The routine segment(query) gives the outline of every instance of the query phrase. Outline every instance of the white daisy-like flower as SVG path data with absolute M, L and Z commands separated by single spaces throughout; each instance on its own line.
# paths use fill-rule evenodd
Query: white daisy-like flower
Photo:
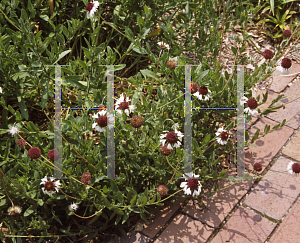
M 179 141 L 179 140 L 182 141 L 183 134 L 179 131 L 176 129 L 175 128 L 175 132 L 162 131 L 167 133 L 163 134 L 161 134 L 160 137 L 161 140 L 160 141 L 162 144 L 163 147 L 165 144 L 165 142 L 169 142 L 168 143 L 167 149 L 173 149 L 172 144 L 174 147 L 175 148 L 179 148 L 181 144 Z
M 9 133 L 13 136 L 19 132 L 19 128 L 18 130 L 17 126 L 14 126 L 10 128 Z
M 285 75 L 289 74 L 289 70 L 291 70 L 292 64 L 291 60 L 288 58 L 283 57 L 278 61 L 281 63 L 279 67 L 278 65 L 276 68 L 277 71 L 281 72 L 281 74 Z
M 287 167 L 288 173 L 294 176 L 299 176 L 300 172 L 300 165 L 299 163 L 291 162 L 290 162 Z
M 210 99 L 210 94 L 208 94 L 212 92 L 204 86 L 200 87 L 199 86 L 199 90 L 196 93 L 192 94 L 200 100 L 204 100 L 203 99 L 206 101 Z
M 136 106 L 134 105 L 129 105 L 130 98 L 126 97 L 126 101 L 125 102 L 124 97 L 123 93 L 122 93 L 119 99 L 116 101 L 115 106 L 115 110 L 116 110 L 118 114 L 122 114 L 122 110 L 127 114 L 125 115 L 129 116 L 129 113 L 134 112 L 134 111 L 136 108 Z
M 87 13 L 87 17 L 88 19 L 93 17 L 99 6 L 99 2 L 98 1 L 95 1 L 88 3 L 86 7 Z
M 2 87 L 0 87 L 0 93 L 2 93 Z
M 259 113 L 257 112 L 259 111 L 254 110 L 257 108 L 257 102 L 254 98 L 248 99 L 247 97 L 243 96 L 240 101 L 240 104 L 243 105 L 246 103 L 247 103 L 248 107 L 244 109 L 244 112 L 251 116 L 253 116 Z
M 184 193 L 187 195 L 192 195 L 193 197 L 196 196 L 200 195 L 202 186 L 200 182 L 197 178 L 199 178 L 199 175 L 194 175 L 196 174 L 189 173 L 188 178 L 185 174 L 184 177 L 185 177 L 187 181 L 181 183 L 180 187 L 183 188 Z M 193 194 L 192 192 L 193 190 Z
M 80 207 L 75 203 L 73 202 L 73 203 L 69 205 L 69 210 L 71 211 L 75 211 Z
M 170 47 L 168 44 L 167 44 L 163 42 L 158 42 L 158 45 L 163 49 L 168 49 L 169 51 Z
M 43 183 L 44 187 L 42 189 L 44 193 L 45 194 L 49 194 L 47 195 L 51 196 L 55 193 L 54 189 L 55 189 L 57 193 L 59 188 L 60 188 L 61 184 L 59 180 L 58 180 L 54 182 L 52 181 L 54 181 L 54 177 L 50 177 L 50 181 L 49 182 L 46 175 L 43 179 L 40 180 L 43 181 L 39 184 L 42 185 Z
M 217 142 L 222 145 L 226 145 L 227 142 L 229 137 L 231 136 L 228 134 L 227 130 L 224 130 L 222 126 L 221 128 L 219 128 L 215 134 L 217 134 L 215 135 L 220 137 L 217 137 Z
M 110 129 L 114 128 L 114 116 L 113 114 L 109 114 L 106 116 L 105 116 L 107 112 L 106 110 L 102 110 L 92 116 L 92 118 L 96 118 L 98 119 L 97 122 L 92 124 L 92 128 L 95 128 L 97 131 L 106 133 L 106 129 L 107 125 L 109 130 Z

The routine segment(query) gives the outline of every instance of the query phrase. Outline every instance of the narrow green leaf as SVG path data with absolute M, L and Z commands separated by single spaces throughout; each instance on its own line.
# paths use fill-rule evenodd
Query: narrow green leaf
M 70 50 L 66 50 L 68 51 L 65 51 L 60 54 L 59 55 L 58 59 L 52 64 L 54 65 L 55 64 L 61 59 L 69 53 L 72 51 Z
M 252 139 L 251 142 L 252 143 L 257 139 L 260 131 L 260 129 L 258 129 Z
M 22 99 L 20 103 L 20 108 L 22 116 L 27 120 L 28 120 L 28 116 L 29 118 L 27 107 L 23 99 Z

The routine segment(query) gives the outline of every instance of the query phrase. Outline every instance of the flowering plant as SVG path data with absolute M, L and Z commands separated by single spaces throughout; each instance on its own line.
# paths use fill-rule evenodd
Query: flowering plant
M 218 24 L 224 18 L 218 17 L 208 34 L 204 26 L 197 27 L 193 25 L 182 26 L 181 19 L 191 20 L 192 12 L 204 12 L 214 8 L 210 1 L 202 9 L 186 7 L 186 13 L 181 12 L 171 25 L 170 19 L 160 23 L 164 35 L 148 37 L 150 42 L 145 41 L 153 23 L 162 22 L 156 18 L 163 15 L 165 1 L 157 1 L 149 6 L 135 6 L 131 1 L 116 6 L 114 2 L 81 1 L 70 7 L 68 1 L 61 0 L 62 8 L 53 10 L 61 20 L 47 17 L 46 7 L 34 8 L 30 0 L 26 11 L 17 1 L 9 5 L 6 0 L 0 9 L 1 13 L 15 29 L 13 35 L 11 31 L 1 26 L 0 56 L 5 79 L 1 91 L 2 118 L 0 155 L 1 159 L 0 179 L 3 186 L 0 190 L 0 210 L 4 217 L 4 223 L 13 236 L 22 230 L 24 235 L 37 234 L 49 236 L 49 232 L 61 231 L 67 235 L 74 234 L 79 236 L 83 233 L 92 237 L 111 226 L 124 233 L 123 224 L 129 224 L 133 212 L 147 222 L 147 208 L 163 205 L 166 200 L 173 200 L 179 193 L 201 198 L 205 186 L 209 181 L 217 184 L 227 171 L 220 167 L 220 158 L 225 154 L 235 155 L 235 142 L 232 135 L 236 123 L 234 110 L 214 110 L 218 107 L 236 107 L 239 102 L 246 104 L 245 114 L 248 121 L 256 113 L 266 114 L 279 108 L 277 106 L 261 112 L 258 106 L 266 102 L 268 94 L 264 95 L 262 102 L 259 97 L 252 97 L 251 87 L 266 75 L 267 66 L 279 58 L 268 53 L 264 57 L 269 61 L 255 68 L 254 74 L 245 73 L 245 96 L 241 101 L 237 100 L 236 85 L 237 76 L 234 67 L 231 73 L 223 72 L 217 61 L 218 49 L 211 50 L 212 46 L 217 46 Z M 184 149 L 186 144 L 185 127 L 185 96 L 189 85 L 191 89 L 191 125 L 193 174 L 187 176 L 184 170 Z M 190 48 L 196 48 L 198 67 L 191 69 L 192 84 L 185 86 L 185 65 L 195 62 L 181 53 L 184 47 L 178 41 L 179 33 L 186 31 L 189 36 L 199 29 L 205 38 L 186 39 L 184 46 Z M 64 108 L 61 112 L 61 126 L 54 125 L 60 117 L 54 106 L 54 96 L 61 92 L 56 92 L 57 72 L 50 67 L 58 63 L 71 65 L 67 68 L 62 66 L 62 89 L 61 104 Z M 115 92 L 110 95 L 104 109 L 101 101 L 108 95 L 107 90 L 110 81 L 105 82 L 105 78 L 111 75 L 106 66 L 114 64 Z M 114 155 L 107 153 L 111 131 L 114 135 Z M 62 138 L 62 151 L 53 149 L 57 136 Z M 258 137 L 259 130 L 250 141 L 246 131 L 246 144 L 252 144 Z M 81 218 L 85 226 L 77 224 L 72 228 L 68 225 Z M 169 7 L 176 9 L 178 1 L 171 1 Z M 32 22 L 38 12 L 41 23 Z M 110 102 L 114 107 L 114 113 L 108 113 Z M 108 161 L 113 157 L 115 165 L 111 166 Z M 293 172 L 298 173 L 297 166 L 292 166 Z M 270 132 L 270 127 L 266 127 L 264 135 Z M 108 178 L 113 168 L 114 178 Z M 174 31 L 172 25 L 181 27 Z M 106 7 L 114 11 L 105 12 Z M 224 31 L 228 31 L 228 26 L 224 25 Z M 12 7 L 19 8 L 15 13 Z M 202 20 L 197 17 L 198 25 Z M 130 17 L 125 13 L 134 13 Z M 239 19 L 239 12 L 234 18 Z

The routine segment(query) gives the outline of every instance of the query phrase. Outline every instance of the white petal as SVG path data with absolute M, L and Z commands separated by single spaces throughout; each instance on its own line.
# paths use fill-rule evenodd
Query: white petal
M 129 110 L 127 109 L 125 109 L 125 112 L 128 117 L 129 115 Z
M 159 141 L 163 144 L 161 145 L 164 146 L 166 141 L 167 140 L 163 139 Z
M 182 188 L 186 186 L 187 184 L 187 182 L 181 182 L 180 187 Z
M 168 144 L 167 149 L 173 149 L 171 145 L 172 144 Z

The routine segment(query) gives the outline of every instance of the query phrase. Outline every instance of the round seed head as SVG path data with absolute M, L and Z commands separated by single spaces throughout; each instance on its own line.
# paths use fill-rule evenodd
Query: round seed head
M 290 59 L 288 58 L 283 58 L 281 64 L 282 67 L 286 69 L 289 69 L 290 68 L 292 64 Z
M 167 67 L 172 68 L 170 69 L 174 69 L 177 65 L 177 62 L 174 60 L 169 60 L 171 61 L 167 61 Z
M 172 153 L 173 149 L 169 149 L 167 148 L 167 144 L 163 145 L 165 146 L 160 146 L 160 151 L 163 156 L 168 156 Z
M 262 165 L 259 163 L 255 163 L 253 167 L 255 171 L 259 172 L 262 171 Z
M 172 144 L 177 142 L 178 141 L 178 137 L 176 133 L 174 132 L 169 132 L 166 136 L 166 138 L 167 142 Z
M 284 30 L 282 34 L 284 34 L 282 35 L 289 38 L 290 37 L 292 33 L 291 34 L 291 30 Z
M 272 59 L 274 55 L 274 53 L 270 50 L 266 49 L 268 50 L 266 50 L 261 54 L 263 55 L 265 59 Z
M 191 85 L 191 93 L 193 94 L 197 92 L 199 88 L 197 83 L 192 82 Z
M 130 122 L 131 124 L 134 128 L 138 128 L 142 126 L 141 125 L 143 124 L 143 118 L 139 116 L 133 116 Z
M 164 196 L 168 194 L 168 190 L 166 186 L 164 185 L 159 185 L 157 189 L 157 192 L 162 196 Z
M 55 161 L 59 159 L 60 155 L 60 154 L 57 150 L 53 149 L 48 152 L 48 157 L 51 161 Z
M 35 147 L 33 147 L 28 150 L 28 154 L 31 159 L 37 159 L 41 156 L 41 152 L 39 148 Z
M 24 147 L 26 143 L 27 142 L 23 139 L 18 139 L 17 142 L 18 147 L 20 148 L 24 148 Z

